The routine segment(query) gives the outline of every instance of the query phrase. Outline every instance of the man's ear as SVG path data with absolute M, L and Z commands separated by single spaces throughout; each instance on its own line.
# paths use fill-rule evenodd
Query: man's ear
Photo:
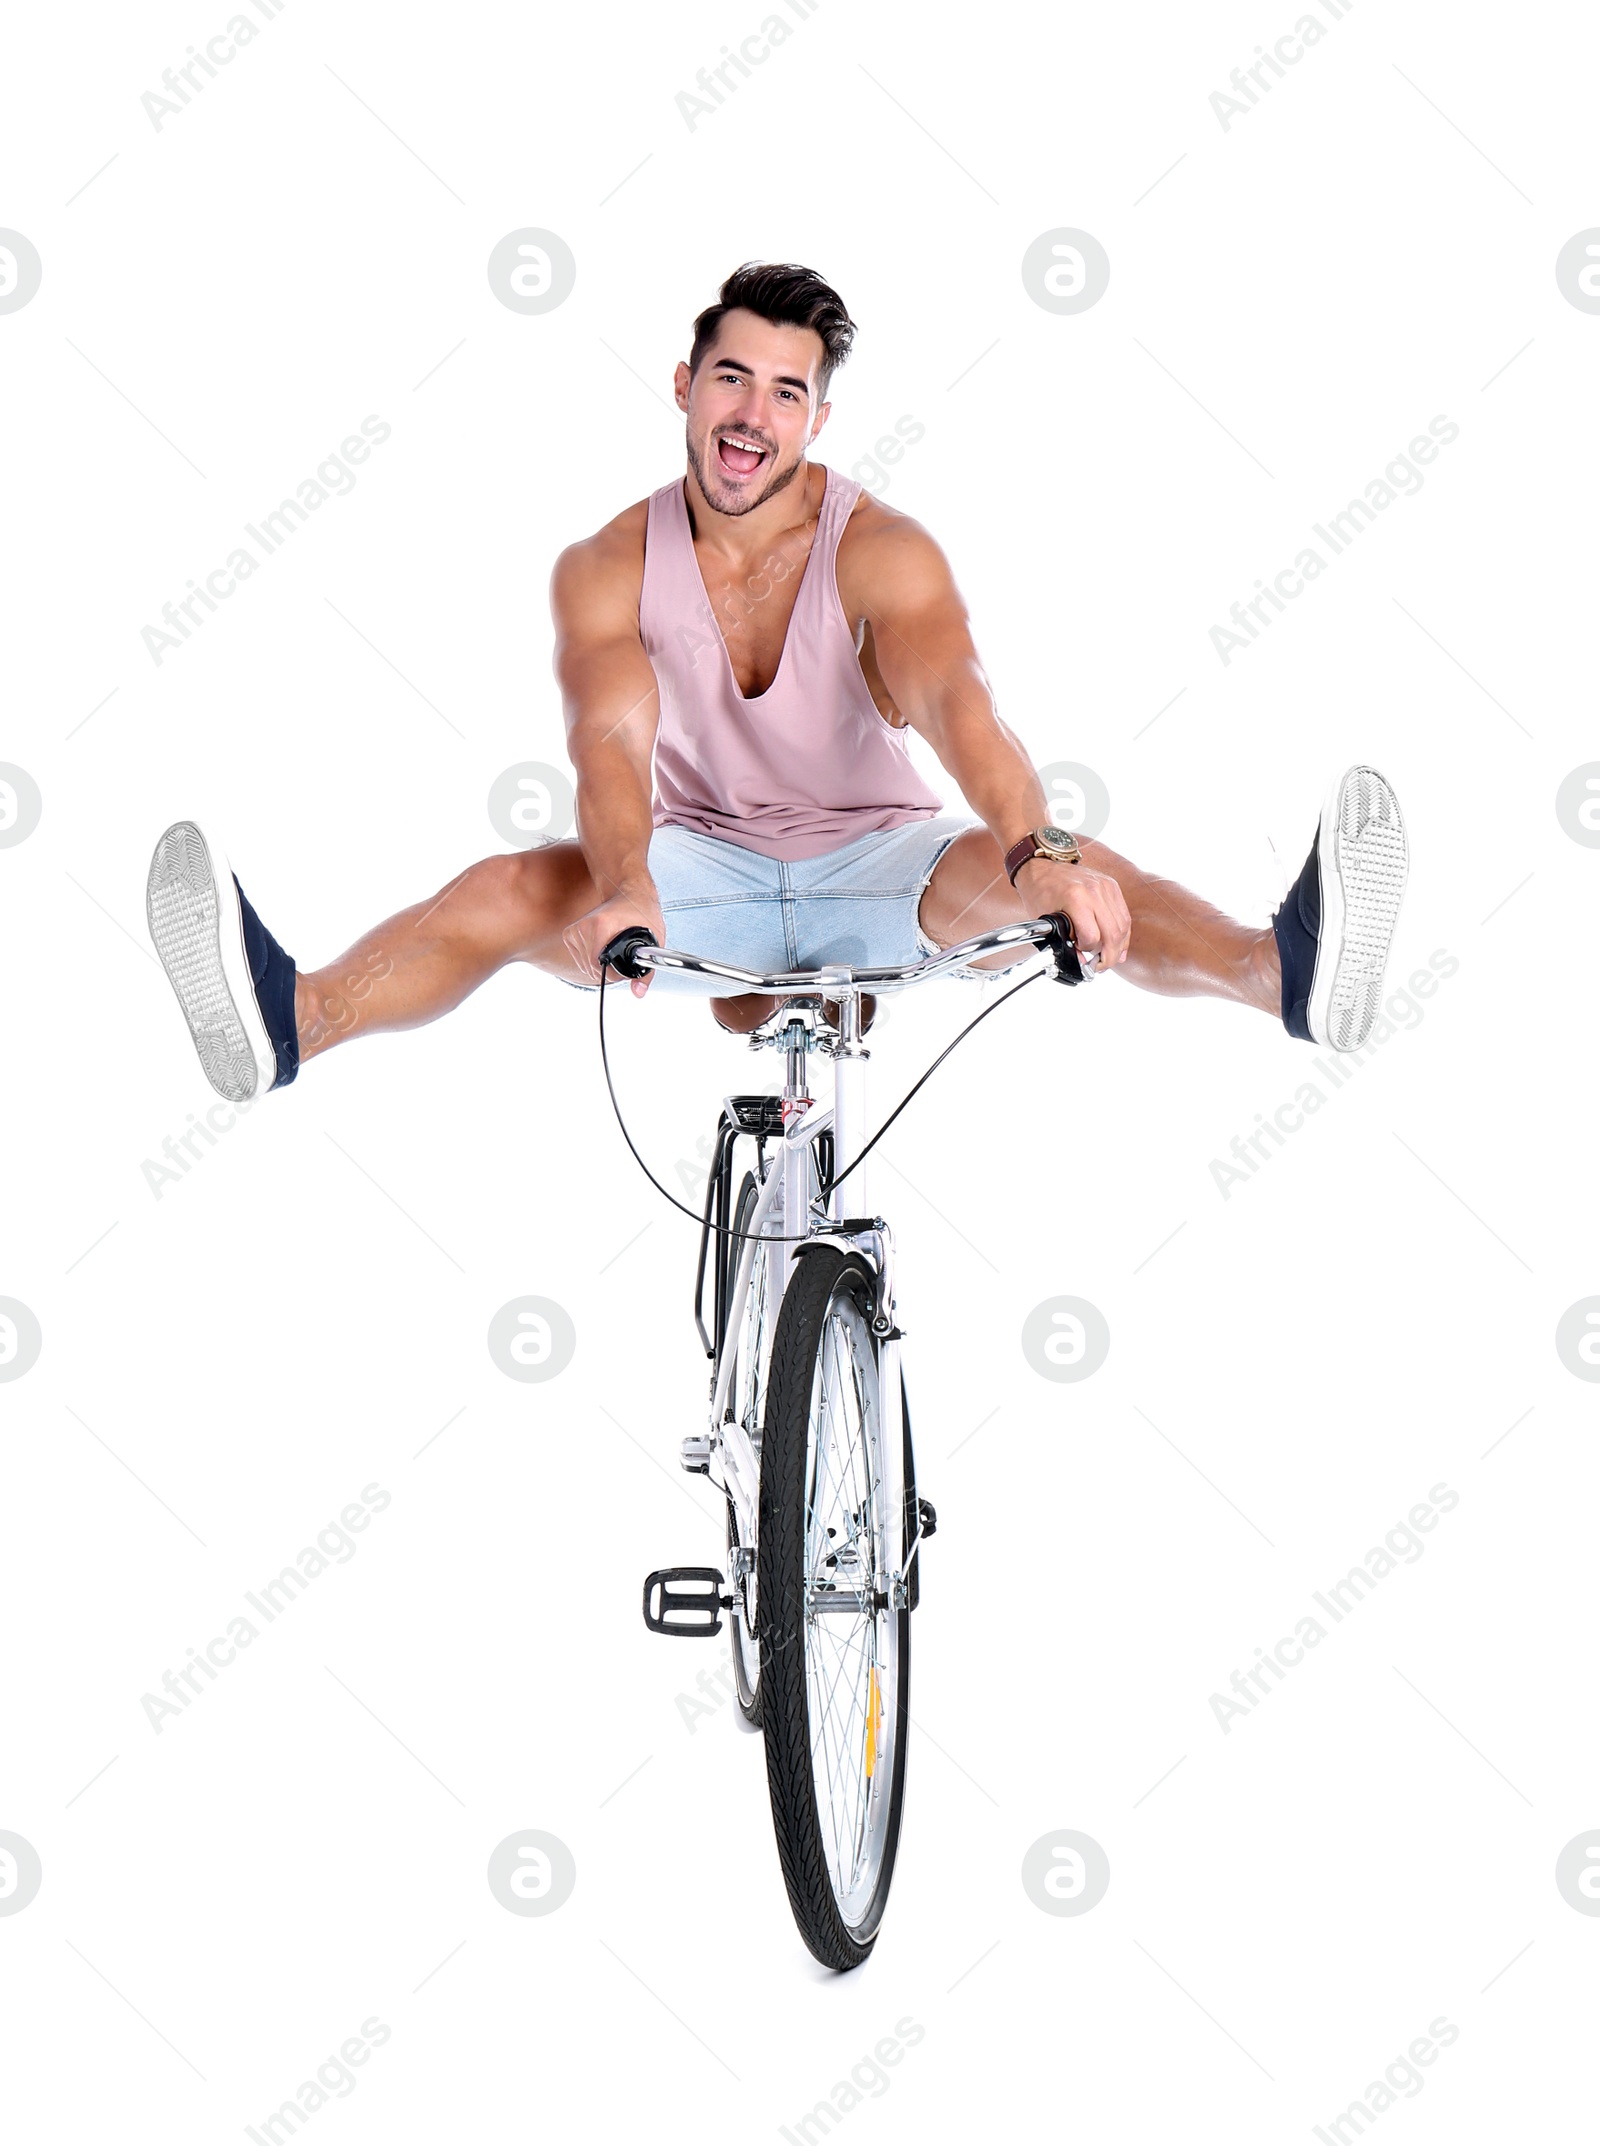
M 818 411 L 808 439 L 808 445 L 816 439 L 823 427 L 831 411 L 831 402 L 826 402 L 820 406 Z
M 675 370 L 675 400 L 680 412 L 687 414 L 691 376 L 690 367 L 686 361 L 680 361 Z

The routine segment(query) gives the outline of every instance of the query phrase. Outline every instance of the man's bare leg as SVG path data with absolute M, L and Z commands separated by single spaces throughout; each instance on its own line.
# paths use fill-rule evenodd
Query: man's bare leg
M 1082 841 L 1084 862 L 1118 882 L 1132 918 L 1128 957 L 1114 972 L 1146 990 L 1169 996 L 1203 995 L 1226 998 L 1280 1017 L 1282 981 L 1273 927 L 1241 925 L 1176 883 L 1151 876 L 1098 840 Z M 958 836 L 943 853 L 922 898 L 918 918 L 926 935 L 944 947 L 1033 914 L 1008 883 L 997 843 L 985 827 L 976 827 Z M 992 959 L 980 966 L 1003 968 L 1026 956 Z M 1051 866 L 1066 880 L 1075 866 Z
M 576 842 L 560 842 L 542 849 L 481 859 L 436 893 L 369 930 L 337 960 L 296 978 L 295 1005 L 301 1063 L 352 1037 L 421 1026 L 453 1009 L 504 965 L 520 960 L 572 981 L 582 980 L 562 940 L 563 929 L 600 900 Z M 1084 859 L 1119 882 L 1134 920 L 1128 960 L 1119 970 L 1130 982 L 1164 995 L 1213 995 L 1279 1013 L 1278 959 L 1272 929 L 1240 925 L 1177 884 L 1148 875 L 1098 841 L 1084 842 Z M 945 852 L 922 899 L 919 921 L 936 944 L 947 945 L 1029 914 L 1006 880 L 994 839 L 980 827 L 962 834 Z M 717 1017 L 736 1032 L 745 1032 L 772 1011 L 773 1000 L 749 997 L 713 1002 Z
M 532 852 L 483 859 L 428 899 L 375 926 L 334 962 L 314 972 L 296 974 L 295 1009 L 301 1063 L 351 1037 L 424 1025 L 451 1010 L 510 961 L 522 961 L 575 983 L 584 980 L 561 938 L 565 927 L 600 901 L 577 842 L 560 842 Z M 716 1019 L 732 1033 L 748 1033 L 775 1009 L 776 999 L 747 995 L 711 1001 Z M 868 998 L 866 1013 L 869 1024 L 876 1003 Z
M 438 893 L 374 927 L 333 963 L 295 978 L 295 1015 L 302 1062 L 352 1037 L 421 1026 L 452 1010 L 499 969 L 518 960 L 574 982 L 583 980 L 562 940 L 563 929 L 600 901 L 577 841 L 561 841 L 533 851 L 489 857 L 468 868 Z

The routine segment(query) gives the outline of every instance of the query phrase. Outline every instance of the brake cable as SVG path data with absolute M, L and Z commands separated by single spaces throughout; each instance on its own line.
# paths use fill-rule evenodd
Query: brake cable
M 688 1208 L 656 1179 L 636 1147 L 623 1118 L 612 1079 L 606 1048 L 604 1006 L 610 965 L 602 964 L 598 999 L 600 1056 L 612 1107 L 625 1142 L 646 1177 L 667 1202 L 701 1226 L 727 1238 L 787 1244 L 809 1242 L 809 1236 L 774 1236 L 762 1231 L 745 1231 L 712 1221 L 708 1214 Z M 975 1027 L 1008 1000 L 1050 972 L 1042 967 L 984 1007 L 934 1060 L 849 1165 L 834 1174 L 819 1193 L 825 1199 L 862 1162 L 934 1072 Z

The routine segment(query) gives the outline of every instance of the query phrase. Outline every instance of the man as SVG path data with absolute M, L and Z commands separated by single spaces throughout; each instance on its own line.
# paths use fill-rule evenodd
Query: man
M 856 332 L 838 295 L 809 269 L 747 263 L 696 322 L 690 357 L 676 368 L 676 399 L 687 420 L 688 472 L 559 557 L 550 592 L 577 803 L 578 839 L 480 861 L 427 900 L 375 927 L 329 967 L 301 975 L 256 916 L 216 845 L 190 822 L 170 828 L 157 847 L 148 886 L 149 925 L 213 1087 L 235 1101 L 290 1083 L 302 1062 L 350 1036 L 419 1025 L 449 1010 L 505 964 L 521 960 L 579 987 L 598 984 L 597 954 L 627 926 L 644 925 L 660 942 L 769 973 L 833 962 L 888 966 L 1009 922 L 1064 911 L 1099 964 L 1156 993 L 1226 997 L 1281 1019 L 1290 1034 L 1344 1051 L 1362 1046 L 1376 1018 L 1408 861 L 1395 795 L 1374 769 L 1353 768 L 1333 787 L 1300 879 L 1269 926 L 1245 926 L 1108 849 L 1050 826 L 1033 762 L 997 712 L 945 557 L 923 528 L 807 457 L 829 414 L 828 387 Z M 905 730 L 925 738 L 977 818 L 950 818 L 910 762 Z M 748 1031 L 775 1003 L 749 996 L 712 1001 L 724 1027 Z M 635 994 L 703 981 L 665 975 L 632 983 Z

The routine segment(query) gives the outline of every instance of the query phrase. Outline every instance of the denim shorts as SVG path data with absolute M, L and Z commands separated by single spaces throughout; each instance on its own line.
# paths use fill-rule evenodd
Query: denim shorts
M 790 862 L 676 826 L 657 827 L 646 860 L 660 900 L 668 946 L 768 974 L 840 963 L 860 968 L 905 965 L 938 951 L 917 923 L 920 898 L 941 856 L 955 837 L 981 821 L 943 815 L 862 836 L 841 848 Z M 706 997 L 735 995 L 724 981 L 658 970 L 649 989 Z

